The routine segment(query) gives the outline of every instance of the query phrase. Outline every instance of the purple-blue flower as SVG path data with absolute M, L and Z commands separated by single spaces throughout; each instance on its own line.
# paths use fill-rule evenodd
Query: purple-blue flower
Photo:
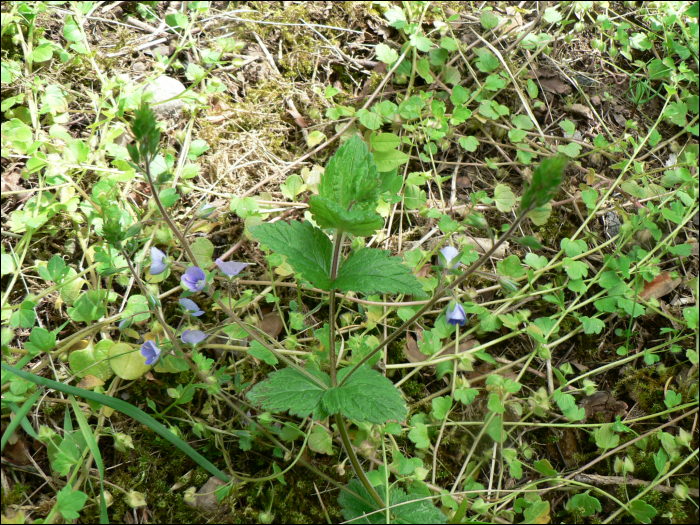
M 187 329 L 182 332 L 181 339 L 183 343 L 196 345 L 203 341 L 208 336 L 203 331 L 197 330 L 187 330 Z
M 197 216 L 202 218 L 206 218 L 212 215 L 216 209 L 216 207 L 210 204 L 203 204 L 205 205 L 201 206 L 197 213 Z
M 156 247 L 151 247 L 151 253 L 152 263 L 150 267 L 149 273 L 152 275 L 157 275 L 163 272 L 167 267 L 166 254 Z
M 190 316 L 198 317 L 205 313 L 201 310 L 200 310 L 198 305 L 193 301 L 189 299 L 185 298 L 179 298 L 179 302 L 185 309 L 187 314 L 192 315 Z
M 187 269 L 185 273 L 181 277 L 181 282 L 189 291 L 198 292 L 204 289 L 206 285 L 206 276 L 203 270 L 195 265 Z
M 460 252 L 455 248 L 451 246 L 446 246 L 441 249 L 439 258 L 441 265 L 447 269 L 453 269 L 458 265 L 459 261 L 457 257 Z
M 145 364 L 150 366 L 151 365 L 158 361 L 161 353 L 161 349 L 152 341 L 149 340 L 144 343 L 141 348 L 141 355 L 146 359 Z
M 215 262 L 219 268 L 223 273 L 229 277 L 237 276 L 249 263 L 238 262 L 234 261 L 225 262 L 221 258 L 217 258 Z
M 446 310 L 446 316 L 448 324 L 463 326 L 466 321 L 466 315 L 464 310 L 461 304 L 457 303 L 451 308 L 452 303 L 449 304 Z

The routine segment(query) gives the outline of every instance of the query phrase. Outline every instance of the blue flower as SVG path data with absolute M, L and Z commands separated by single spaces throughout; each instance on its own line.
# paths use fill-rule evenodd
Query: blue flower
M 456 303 L 453 308 L 451 302 L 446 311 L 446 316 L 448 324 L 463 326 L 466 321 L 466 315 L 464 310 L 460 303 Z
M 208 337 L 203 331 L 197 330 L 187 330 L 187 329 L 182 332 L 181 339 L 183 343 L 195 345 L 198 344 Z
M 129 328 L 131 325 L 132 321 L 132 317 L 127 317 L 120 322 L 118 326 L 119 330 L 122 331 Z
M 154 342 L 149 340 L 144 343 L 141 348 L 141 355 L 146 359 L 145 364 L 149 366 L 157 362 L 161 354 L 161 350 Z
M 195 265 L 187 269 L 185 273 L 181 277 L 181 282 L 184 287 L 193 292 L 198 292 L 204 289 L 206 285 L 206 276 L 203 270 Z
M 457 249 L 451 246 L 445 246 L 440 251 L 439 260 L 441 265 L 447 269 L 453 269 L 459 264 L 459 260 L 458 256 L 460 253 Z
M 200 310 L 197 304 L 193 301 L 189 299 L 185 298 L 179 298 L 179 302 L 185 309 L 187 314 L 192 315 L 190 316 L 198 317 L 205 313 L 201 310 Z
M 217 258 L 215 262 L 221 271 L 230 278 L 239 274 L 249 263 L 238 262 L 234 261 L 226 262 L 221 259 L 222 258 Z
M 166 254 L 156 247 L 151 247 L 151 253 L 152 263 L 149 272 L 152 275 L 157 275 L 163 272 L 167 267 Z
M 213 214 L 216 209 L 216 207 L 210 204 L 203 204 L 205 205 L 201 206 L 196 215 L 201 218 L 207 218 Z

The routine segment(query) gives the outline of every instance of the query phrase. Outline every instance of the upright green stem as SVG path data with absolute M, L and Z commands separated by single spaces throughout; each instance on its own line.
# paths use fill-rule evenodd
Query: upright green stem
M 364 472 L 354 451 L 341 413 L 337 412 L 334 416 L 346 453 L 349 458 L 354 470 L 360 481 L 370 495 L 380 508 L 385 508 L 385 503 L 369 481 Z M 336 292 L 336 289 L 331 289 L 329 299 L 330 318 L 329 321 L 329 348 L 330 374 L 333 388 L 337 386 L 337 377 L 335 343 Z M 337 231 L 334 238 L 334 245 L 330 276 L 332 281 L 336 279 L 340 261 L 340 256 L 344 235 L 342 231 Z
M 150 173 L 150 163 L 151 159 L 147 158 L 145 163 L 145 170 L 144 170 L 151 192 L 163 219 L 176 237 L 177 237 L 187 256 L 191 263 L 196 265 L 197 261 L 188 243 L 183 235 L 167 213 L 158 195 Z
M 330 313 L 329 328 L 329 348 L 330 374 L 333 387 L 337 386 L 337 375 L 336 364 L 335 341 L 336 290 L 334 289 L 330 290 L 329 304 Z M 334 247 L 331 268 L 331 281 L 336 280 L 339 265 L 340 253 L 344 236 L 343 232 L 337 231 L 334 240 Z

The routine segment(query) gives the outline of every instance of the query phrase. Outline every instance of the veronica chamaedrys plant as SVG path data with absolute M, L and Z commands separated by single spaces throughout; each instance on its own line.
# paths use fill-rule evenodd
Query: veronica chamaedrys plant
M 165 271 L 168 266 L 167 255 L 159 249 L 155 247 L 151 247 L 151 256 L 152 262 L 149 271 L 150 275 L 157 275 Z
M 180 305 L 184 308 L 184 314 L 190 315 L 194 317 L 198 317 L 204 314 L 205 312 L 199 308 L 199 307 L 193 300 L 186 298 L 180 298 L 179 301 Z
M 206 274 L 202 269 L 196 266 L 192 266 L 187 269 L 181 277 L 181 283 L 186 289 L 192 292 L 198 292 L 204 289 L 206 285 Z
M 149 340 L 144 343 L 141 347 L 140 352 L 142 356 L 146 359 L 145 364 L 150 366 L 157 362 L 161 354 L 161 350 L 154 342 Z
M 360 248 L 343 255 L 345 235 L 365 236 L 373 234 L 384 223 L 376 211 L 380 195 L 394 186 L 396 172 L 379 173 L 372 155 L 360 137 L 356 134 L 342 145 L 328 163 L 319 185 L 319 194 L 309 199 L 309 210 L 319 228 L 309 221 L 274 222 L 251 227 L 250 231 L 265 247 L 285 256 L 298 278 L 329 293 L 328 373 L 317 366 L 308 366 L 305 374 L 291 366 L 274 372 L 248 392 L 248 398 L 262 409 L 273 412 L 285 412 L 302 417 L 312 416 L 316 421 L 333 415 L 347 454 L 359 479 L 351 481 L 350 488 L 382 509 L 395 502 L 391 495 L 386 503 L 364 473 L 350 441 L 345 419 L 380 424 L 393 420 L 403 421 L 408 414 L 405 402 L 390 380 L 366 365 L 367 361 L 381 349 L 396 339 L 443 295 L 450 293 L 487 259 L 516 229 L 527 213 L 549 201 L 562 179 L 566 160 L 561 158 L 546 161 L 534 172 L 532 186 L 524 193 L 520 216 L 480 259 L 450 283 L 442 285 L 433 296 L 415 315 L 351 367 L 336 370 L 336 292 L 407 294 L 422 292 L 422 286 L 399 257 L 389 257 L 389 252 L 373 248 Z M 447 312 L 447 320 L 451 325 L 462 326 L 466 323 L 466 314 L 461 304 L 454 299 Z M 441 253 L 446 271 L 455 271 L 460 252 L 447 246 Z M 431 511 L 440 512 L 429 503 Z M 333 235 L 332 242 L 326 231 Z

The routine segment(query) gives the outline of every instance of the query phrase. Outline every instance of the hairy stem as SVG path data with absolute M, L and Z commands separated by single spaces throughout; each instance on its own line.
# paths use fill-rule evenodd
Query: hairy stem
M 335 341 L 336 290 L 333 289 L 330 291 L 329 302 L 330 317 L 329 322 L 329 349 L 330 371 L 332 386 L 337 386 L 337 375 L 336 364 Z M 334 240 L 334 247 L 331 268 L 331 281 L 336 280 L 339 265 L 340 253 L 344 236 L 343 232 L 337 231 Z
M 355 472 L 364 487 L 380 508 L 385 508 L 385 503 L 369 481 L 364 472 L 354 451 L 346 428 L 341 414 L 337 413 L 334 417 L 345 449 Z

